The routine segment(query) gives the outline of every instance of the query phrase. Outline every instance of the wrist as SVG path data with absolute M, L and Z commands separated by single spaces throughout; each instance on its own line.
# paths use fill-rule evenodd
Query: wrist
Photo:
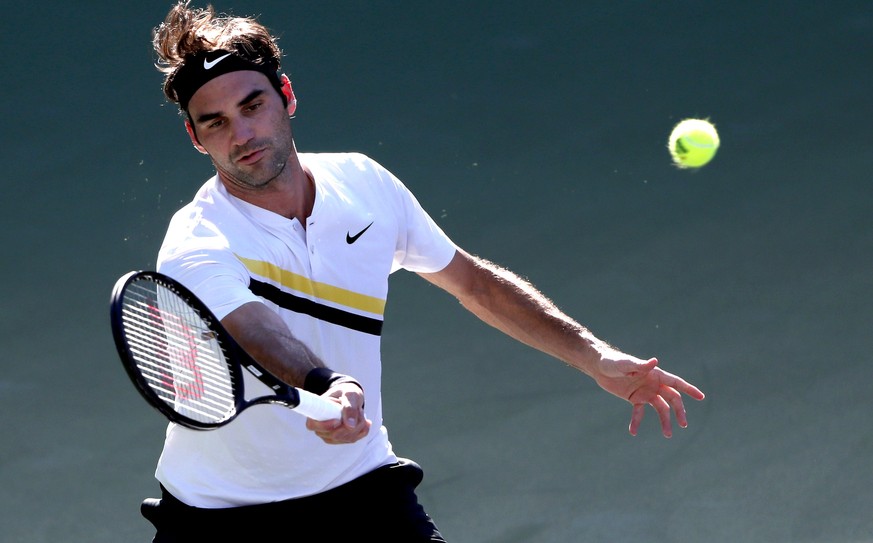
M 322 395 L 331 388 L 340 384 L 347 383 L 352 383 L 363 390 L 362 385 L 352 377 L 344 374 L 338 373 L 324 367 L 317 367 L 309 371 L 305 377 L 303 389 L 318 395 Z
M 578 335 L 579 341 L 573 350 L 568 356 L 567 362 L 573 367 L 592 378 L 596 378 L 600 371 L 602 365 L 602 361 L 609 356 L 609 352 L 615 350 L 610 345 L 592 336 L 589 332 L 586 331 Z

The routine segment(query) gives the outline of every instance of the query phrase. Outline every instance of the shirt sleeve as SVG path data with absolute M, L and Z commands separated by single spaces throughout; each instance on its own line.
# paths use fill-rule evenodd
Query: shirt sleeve
M 380 166 L 381 173 L 389 178 L 397 202 L 399 227 L 397 243 L 391 272 L 403 269 L 414 272 L 429 273 L 440 271 L 450 263 L 455 254 L 457 247 L 449 237 L 423 208 L 411 191 L 395 176 Z
M 177 280 L 190 290 L 221 320 L 234 310 L 250 301 L 263 302 L 249 290 L 250 277 L 244 265 L 229 248 L 223 235 L 208 223 L 200 220 L 200 213 L 184 207 L 172 219 L 157 259 L 157 270 Z
M 176 279 L 190 290 L 221 320 L 237 308 L 249 302 L 263 303 L 262 299 L 253 294 L 249 288 L 250 277 L 242 263 L 230 251 L 215 251 L 203 250 L 184 254 L 159 263 L 158 271 Z

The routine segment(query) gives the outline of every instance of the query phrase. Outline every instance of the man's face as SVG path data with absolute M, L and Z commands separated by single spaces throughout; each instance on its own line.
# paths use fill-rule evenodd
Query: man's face
M 222 180 L 244 190 L 256 190 L 267 186 L 282 173 L 293 149 L 293 141 L 287 110 L 279 94 L 263 74 L 253 71 L 237 71 L 222 75 L 206 83 L 194 94 L 188 105 L 188 111 L 196 139 L 191 135 L 196 147 L 201 151 L 209 154 Z

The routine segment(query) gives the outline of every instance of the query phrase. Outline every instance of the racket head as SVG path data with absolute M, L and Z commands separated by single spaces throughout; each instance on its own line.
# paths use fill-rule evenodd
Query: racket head
M 130 379 L 149 404 L 173 422 L 198 430 L 209 430 L 225 425 L 235 418 L 244 406 L 244 387 L 240 364 L 233 362 L 233 342 L 216 317 L 192 292 L 176 281 L 158 272 L 136 271 L 125 275 L 117 281 L 112 293 L 110 314 L 114 340 L 122 362 Z

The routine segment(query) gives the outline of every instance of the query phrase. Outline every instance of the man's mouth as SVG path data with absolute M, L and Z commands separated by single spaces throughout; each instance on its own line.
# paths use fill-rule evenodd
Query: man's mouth
M 236 159 L 236 162 L 245 165 L 249 165 L 253 164 L 257 162 L 263 157 L 265 153 L 265 149 L 259 149 L 253 151 L 242 154 Z

